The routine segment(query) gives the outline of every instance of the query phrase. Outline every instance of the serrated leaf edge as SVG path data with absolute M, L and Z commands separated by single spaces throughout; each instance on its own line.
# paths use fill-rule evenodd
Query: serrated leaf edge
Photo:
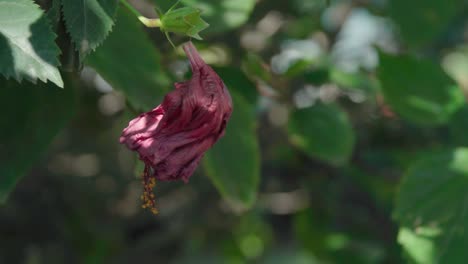
M 36 78 L 27 78 L 27 76 L 23 76 L 20 74 L 15 73 L 14 69 L 10 69 L 10 74 L 6 73 L 1 73 L 8 81 L 10 77 L 16 80 L 20 84 L 22 84 L 23 80 L 27 79 L 26 80 L 34 84 L 37 84 L 37 79 L 44 83 L 46 83 L 49 81 L 53 83 L 60 88 L 64 88 L 64 84 L 59 68 L 61 65 L 60 61 L 58 57 L 62 54 L 61 50 L 56 43 L 57 35 L 52 28 L 50 21 L 47 16 L 45 11 L 36 3 L 34 1 L 30 0 L 30 4 L 42 12 L 40 19 L 46 20 L 47 27 L 49 30 L 53 38 L 52 40 L 54 48 L 58 52 L 55 58 L 54 64 L 49 64 L 56 68 L 59 74 L 60 78 L 58 83 L 46 77 L 37 76 Z
M 96 50 L 96 49 L 102 45 L 109 35 L 113 30 L 117 20 L 116 15 L 117 17 L 117 12 L 120 7 L 119 3 L 115 4 L 117 5 L 111 18 L 112 18 L 112 23 L 108 31 L 103 35 L 102 39 L 98 41 L 94 47 L 93 46 L 89 46 L 89 48 L 87 52 L 85 52 L 81 51 L 79 45 L 79 41 L 75 39 L 75 38 L 71 32 L 70 26 L 65 14 L 64 7 L 64 1 L 61 1 L 61 6 L 60 11 L 64 19 L 65 27 L 66 32 L 67 32 L 72 40 L 74 48 L 78 53 L 79 51 L 80 61 L 84 62 L 85 57 Z M 118 3 L 118 0 L 114 0 L 117 1 Z

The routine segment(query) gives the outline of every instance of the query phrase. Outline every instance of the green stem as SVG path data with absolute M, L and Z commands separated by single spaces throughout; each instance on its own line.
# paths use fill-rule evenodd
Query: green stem
M 161 27 L 161 20 L 158 18 L 154 19 L 148 18 L 144 16 L 137 10 L 125 0 L 120 0 L 120 2 L 134 14 L 140 21 L 143 24 L 147 27 L 153 28 L 160 27 Z
M 138 19 L 147 27 L 153 28 L 160 27 L 161 27 L 161 20 L 158 18 L 153 19 L 147 18 L 143 16 L 139 16 Z

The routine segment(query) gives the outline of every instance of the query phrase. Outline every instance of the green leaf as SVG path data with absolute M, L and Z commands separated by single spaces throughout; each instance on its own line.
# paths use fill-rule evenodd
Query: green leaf
M 324 67 L 320 68 L 314 69 L 313 70 L 306 72 L 303 76 L 306 83 L 309 83 L 317 86 L 325 84 L 330 82 L 331 80 L 330 76 L 331 74 L 329 69 Z
M 80 53 L 81 60 L 102 43 L 111 30 L 114 24 L 113 20 L 118 4 L 118 0 L 62 0 L 63 12 L 65 22 L 67 30 L 70 34 L 72 39 L 75 44 L 77 49 Z
M 294 215 L 294 220 L 293 224 L 295 236 L 297 237 L 298 241 L 300 241 L 302 246 L 310 251 L 322 256 L 326 254 L 327 249 L 326 246 L 327 246 L 324 242 L 328 233 L 330 232 L 328 226 L 327 227 L 328 220 L 325 215 L 317 213 L 314 209 L 308 208 L 301 211 Z
M 271 74 L 266 63 L 262 61 L 261 57 L 253 53 L 248 53 L 245 57 L 242 62 L 242 70 L 251 78 L 255 80 L 261 80 L 265 82 L 268 82 L 272 79 Z
M 428 60 L 424 59 L 418 59 L 408 56 L 395 56 L 380 53 L 380 63 L 377 73 L 380 80 L 385 100 L 394 110 L 404 118 L 415 123 L 423 125 L 434 125 L 447 123 L 455 112 L 463 106 L 465 101 L 463 93 L 456 84 L 442 69 L 440 65 L 435 64 Z
M 57 27 L 60 21 L 61 11 L 61 0 L 52 0 L 51 6 L 50 7 L 47 11 L 46 14 L 55 32 L 57 29 Z
M 243 98 L 247 100 L 250 104 L 254 105 L 256 103 L 258 96 L 256 85 L 246 77 L 244 73 L 238 68 L 234 67 L 214 67 L 214 69 L 221 78 L 225 84 L 230 90 L 234 90 L 237 93 L 243 96 Z
M 400 186 L 400 190 L 396 200 L 396 207 L 393 215 L 400 225 L 398 240 L 405 250 L 407 255 L 413 262 L 426 264 L 435 263 L 465 263 L 468 256 L 468 202 L 468 148 L 459 148 L 450 150 L 427 156 L 414 164 L 408 169 Z
M 311 107 L 297 110 L 295 110 L 291 115 L 288 126 L 289 136 L 292 143 L 313 158 L 317 158 L 336 166 L 343 165 L 348 161 L 352 153 L 355 140 L 355 135 L 351 124 L 346 113 L 337 106 L 332 104 L 318 104 Z
M 124 9 L 119 10 L 117 23 L 113 32 L 101 47 L 88 57 L 86 63 L 92 67 L 107 81 L 115 88 L 123 92 L 126 96 L 132 105 L 140 110 L 149 110 L 155 107 L 167 91 L 169 85 L 169 81 L 165 72 L 161 69 L 160 62 L 160 56 L 158 52 L 154 47 L 144 31 L 140 23 L 135 16 Z M 132 40 L 130 47 L 128 40 Z
M 231 93 L 234 106 L 234 110 L 227 126 L 226 133 L 203 158 L 203 163 L 206 173 L 210 178 L 217 189 L 226 200 L 241 204 L 246 207 L 252 206 L 255 200 L 260 177 L 260 152 L 255 130 L 255 122 L 251 107 L 245 100 L 231 89 Z
M 464 107 L 460 109 L 457 113 L 454 114 L 451 120 L 449 125 L 450 137 L 451 141 L 456 145 L 461 146 L 468 147 L 468 107 L 466 104 Z
M 236 28 L 244 24 L 248 20 L 257 0 L 239 0 L 235 1 L 229 0 L 181 0 L 182 3 L 188 6 L 202 10 L 202 16 L 211 26 L 204 31 L 214 33 L 225 32 L 225 31 Z M 161 1 L 155 0 L 156 5 Z
M 457 81 L 457 82 L 464 90 L 468 90 L 468 75 L 466 74 L 468 71 L 468 46 L 467 45 L 458 47 L 454 50 L 444 56 L 443 60 L 442 65 L 444 69 L 450 77 Z
M 282 247 L 277 247 L 273 248 L 262 257 L 257 263 L 262 264 L 282 264 L 286 263 L 291 264 L 319 264 L 324 262 L 319 260 L 310 252 L 305 250 L 304 250 L 299 247 L 288 247 L 284 246 Z
M 398 26 L 402 37 L 411 46 L 424 46 L 438 37 L 449 27 L 451 22 L 454 20 L 456 15 L 462 13 L 464 0 L 453 0 L 448 2 L 437 0 L 415 0 L 411 1 L 401 0 L 392 0 L 389 4 L 389 10 L 390 16 Z
M 0 120 L 2 120 L 2 128 L 0 132 L 0 203 L 5 202 L 9 193 L 14 187 L 19 179 L 27 173 L 31 167 L 45 150 L 56 134 L 62 129 L 72 116 L 74 107 L 73 93 L 73 89 L 59 89 L 51 84 L 45 84 L 41 83 L 37 85 L 26 83 L 21 85 L 15 82 L 0 79 Z
M 0 72 L 7 78 L 13 77 L 20 82 L 25 78 L 35 83 L 38 79 L 44 82 L 50 80 L 58 86 L 63 88 L 63 82 L 57 66 L 59 65 L 58 56 L 61 53 L 54 41 L 56 36 L 52 31 L 45 15 L 41 9 L 30 0 L 0 0 Z
M 172 32 L 182 34 L 201 40 L 201 38 L 198 33 L 203 30 L 209 26 L 200 16 L 201 11 L 198 9 L 190 7 L 177 8 L 179 9 L 170 10 L 165 14 L 161 18 L 161 30 L 165 32 Z
M 363 91 L 370 94 L 374 93 L 377 89 L 376 86 L 369 77 L 365 74 L 360 72 L 354 73 L 345 72 L 336 68 L 331 68 L 330 70 L 329 77 L 332 82 L 338 85 L 343 88 L 348 89 L 355 89 Z
M 293 78 L 298 75 L 302 74 L 315 63 L 316 63 L 316 60 L 306 59 L 299 59 L 291 63 L 291 64 L 284 73 L 284 77 L 285 76 L 289 78 Z

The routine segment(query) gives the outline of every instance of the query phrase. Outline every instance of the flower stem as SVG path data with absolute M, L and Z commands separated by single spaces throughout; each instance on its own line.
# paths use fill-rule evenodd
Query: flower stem
M 158 18 L 153 19 L 144 17 L 145 16 L 139 16 L 138 18 L 146 27 L 153 28 L 161 27 L 161 20 Z
M 141 23 L 147 27 L 152 28 L 161 27 L 161 22 L 160 18 L 148 18 L 144 16 L 130 4 L 125 0 L 120 0 L 120 2 L 134 14 L 139 19 Z

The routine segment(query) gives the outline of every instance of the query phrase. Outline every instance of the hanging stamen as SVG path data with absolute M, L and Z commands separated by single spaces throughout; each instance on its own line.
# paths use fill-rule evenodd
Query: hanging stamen
M 145 209 L 147 208 L 154 214 L 158 214 L 158 210 L 156 209 L 155 196 L 153 190 L 153 189 L 156 185 L 156 180 L 154 176 L 152 175 L 151 171 L 151 167 L 145 164 L 145 168 L 142 176 L 143 180 L 142 179 L 143 189 L 143 193 L 140 197 L 143 203 L 141 207 Z

